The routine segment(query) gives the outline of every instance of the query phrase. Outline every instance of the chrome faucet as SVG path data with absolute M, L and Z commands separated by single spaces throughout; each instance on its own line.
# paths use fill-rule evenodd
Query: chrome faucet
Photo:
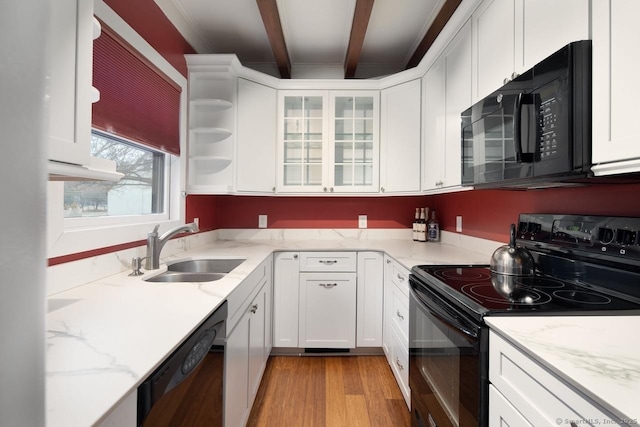
M 166 242 L 176 235 L 183 232 L 194 233 L 200 231 L 196 222 L 179 226 L 165 232 L 162 236 L 158 237 L 158 231 L 159 225 L 155 226 L 152 232 L 148 233 L 147 242 L 147 247 L 145 267 L 146 270 L 153 270 L 159 268 L 161 251 Z

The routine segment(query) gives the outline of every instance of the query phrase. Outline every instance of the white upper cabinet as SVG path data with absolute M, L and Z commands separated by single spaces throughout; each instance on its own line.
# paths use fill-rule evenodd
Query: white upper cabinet
M 228 56 L 194 55 L 186 55 L 189 70 L 188 155 L 188 180 L 187 191 L 191 194 L 223 194 L 232 193 L 234 186 L 234 147 L 237 104 L 237 77 L 232 70 L 231 62 Z
M 80 0 L 59 0 L 51 10 L 50 34 L 49 83 L 49 160 L 80 165 L 88 165 L 90 156 L 92 71 L 93 33 L 93 2 Z
M 327 139 L 328 129 L 328 93 L 323 91 L 280 91 L 278 98 L 278 171 L 277 192 L 322 192 L 326 184 L 325 162 L 328 155 Z
M 237 192 L 262 193 L 271 193 L 275 192 L 277 113 L 277 93 L 276 89 L 239 77 L 238 84 L 237 150 L 236 172 L 237 176 L 236 188 Z
M 474 74 L 473 83 L 473 102 L 482 98 L 500 87 L 504 84 L 505 79 L 511 78 L 514 71 L 515 39 L 514 28 L 515 0 L 486 0 L 479 7 L 472 16 L 473 38 L 473 52 L 472 61 Z
M 118 181 L 124 174 L 116 172 L 115 161 L 94 158 L 90 155 L 92 116 L 92 102 L 99 101 L 99 93 L 92 85 L 93 40 L 101 34 L 99 22 L 93 17 L 93 2 L 81 0 L 59 0 L 50 10 L 49 37 L 48 86 L 47 90 L 48 104 L 48 163 L 49 180 L 55 181 L 76 180 L 103 180 Z
M 447 47 L 442 55 L 432 66 L 423 78 L 423 93 L 424 147 L 422 160 L 423 168 L 423 191 L 437 191 L 459 187 L 461 183 L 461 112 L 471 105 L 471 31 L 470 22 L 467 22 Z
M 640 12 L 640 2 L 633 0 L 624 0 L 606 1 L 602 0 L 593 2 L 593 147 L 592 159 L 595 165 L 593 169 L 596 175 L 604 175 L 640 171 L 640 145 L 638 141 L 638 129 L 635 122 L 640 114 L 640 107 L 637 101 L 640 97 L 640 86 L 634 83 L 637 79 L 637 73 L 640 68 L 640 54 L 637 44 L 636 18 Z
M 589 38 L 589 0 L 564 0 L 560 2 L 553 0 L 485 0 L 473 14 L 472 19 L 474 44 L 473 49 L 473 102 L 477 101 L 499 88 L 507 81 L 512 79 L 570 42 Z
M 379 178 L 379 91 L 363 91 L 341 92 L 330 92 L 331 116 L 330 131 L 329 187 L 329 192 L 378 192 Z
M 516 4 L 515 43 L 515 71 L 521 74 L 565 45 L 575 41 L 589 39 L 589 0 L 518 0 Z
M 417 79 L 381 90 L 381 115 L 380 132 L 381 137 L 380 174 L 381 178 L 380 193 L 416 193 L 420 191 L 420 178 L 421 164 L 420 160 L 421 132 L 421 81 Z
M 278 99 L 279 122 L 278 135 L 278 175 L 277 192 L 325 193 L 378 191 L 378 133 L 379 97 L 378 92 L 358 91 L 351 92 L 339 91 L 280 91 Z

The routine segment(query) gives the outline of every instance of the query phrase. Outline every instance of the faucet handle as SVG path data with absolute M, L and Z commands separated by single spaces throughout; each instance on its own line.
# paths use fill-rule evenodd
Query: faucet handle
M 131 264 L 132 272 L 128 275 L 131 276 L 139 276 L 145 274 L 141 272 L 142 262 L 142 261 L 146 259 L 148 257 L 134 257 L 131 262 Z
M 156 236 L 158 235 L 158 231 L 160 224 L 156 224 L 153 229 L 150 233 L 147 234 L 150 236 Z

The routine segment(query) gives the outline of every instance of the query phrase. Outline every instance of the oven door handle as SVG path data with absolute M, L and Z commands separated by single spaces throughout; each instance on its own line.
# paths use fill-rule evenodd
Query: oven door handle
M 413 289 L 411 289 L 411 294 L 416 300 L 419 306 L 444 323 L 452 327 L 465 335 L 478 339 L 478 327 L 460 315 L 456 314 L 456 309 L 454 308 L 439 297 L 428 291 L 432 300 L 426 300 L 417 292 Z M 424 288 L 421 292 L 426 291 Z

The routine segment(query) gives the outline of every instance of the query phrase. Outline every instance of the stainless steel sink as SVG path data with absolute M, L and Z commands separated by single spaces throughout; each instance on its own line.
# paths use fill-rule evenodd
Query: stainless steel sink
M 145 279 L 145 281 L 152 282 L 209 282 L 218 280 L 226 276 L 226 273 L 202 272 L 182 272 L 168 271 L 161 274 Z
M 200 273 L 228 273 L 243 263 L 246 259 L 197 259 L 193 260 L 188 260 L 180 261 L 167 265 L 167 270 L 171 272 Z

